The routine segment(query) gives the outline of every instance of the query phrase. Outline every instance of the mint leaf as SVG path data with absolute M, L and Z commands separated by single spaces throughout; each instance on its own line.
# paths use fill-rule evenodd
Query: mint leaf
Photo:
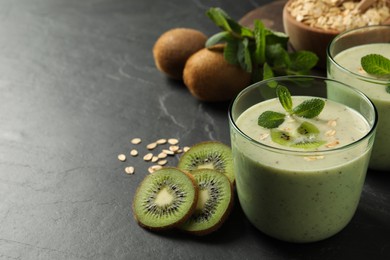
M 284 122 L 285 114 L 280 113 L 272 111 L 264 111 L 258 118 L 258 125 L 268 129 L 276 128 Z
M 386 87 L 386 92 L 390 94 L 390 85 Z
M 252 73 L 252 64 L 250 52 L 248 46 L 248 40 L 249 39 L 245 38 L 243 40 L 239 42 L 238 46 L 237 55 L 237 59 L 241 67 L 241 68 L 250 73 L 251 71 Z
M 319 59 L 317 55 L 311 52 L 307 51 L 296 51 L 298 52 L 291 53 L 290 56 L 291 64 L 290 69 L 297 72 L 302 72 L 304 73 L 308 71 L 314 67 L 317 63 Z
M 279 85 L 276 89 L 276 93 L 283 108 L 289 113 L 293 112 L 292 111 L 292 100 L 291 95 L 287 87 Z
M 224 58 L 228 63 L 236 65 L 239 64 L 237 57 L 238 44 L 237 41 L 231 40 L 227 40 L 224 49 Z
M 287 50 L 284 49 L 281 44 L 274 44 L 266 47 L 267 63 L 269 59 L 269 61 L 273 62 L 269 64 L 278 70 L 283 69 L 290 67 L 291 62 Z
M 266 43 L 267 45 L 280 44 L 283 48 L 287 50 L 287 46 L 289 38 L 288 35 L 282 32 L 276 32 L 268 29 L 267 32 L 266 39 Z
M 230 32 L 232 31 L 232 30 L 227 20 L 229 17 L 222 9 L 218 8 L 210 8 L 206 13 L 207 16 L 219 27 L 223 30 Z
M 229 39 L 231 39 L 231 34 L 228 32 L 224 31 L 215 34 L 208 38 L 208 39 L 205 44 L 205 47 L 208 48 L 218 43 L 223 42 Z
M 308 118 L 313 118 L 319 115 L 324 107 L 325 106 L 325 102 L 324 100 L 315 98 L 316 99 L 311 99 L 303 101 L 303 102 L 293 109 L 293 114 L 301 117 Z
M 248 36 L 252 37 L 253 35 L 252 31 L 248 28 L 246 28 L 242 26 L 231 18 L 230 17 L 225 11 L 220 8 L 214 7 L 215 8 L 210 8 L 206 13 L 207 16 L 219 27 L 223 30 L 226 31 L 233 33 L 238 36 Z
M 390 60 L 383 56 L 378 54 L 370 54 L 361 58 L 361 64 L 364 70 L 369 74 L 371 74 L 377 76 L 389 76 L 390 78 Z
M 263 68 L 263 78 L 264 80 L 267 79 L 274 77 L 274 74 L 271 67 L 267 64 L 269 63 L 264 63 Z M 276 84 L 274 84 L 271 86 L 269 87 L 275 88 L 276 86 Z M 274 83 L 276 83 L 275 81 Z
M 263 64 L 265 61 L 265 57 L 266 37 L 266 31 L 264 25 L 261 21 L 257 20 L 255 20 L 254 25 L 255 50 L 254 55 L 254 62 L 258 64 Z

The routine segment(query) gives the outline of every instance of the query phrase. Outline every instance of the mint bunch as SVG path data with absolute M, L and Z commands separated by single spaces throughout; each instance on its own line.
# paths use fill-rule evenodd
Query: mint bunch
M 224 54 L 224 58 L 231 64 L 239 65 L 244 70 L 252 74 L 252 81 L 255 82 L 276 76 L 289 75 L 300 75 L 309 74 L 310 70 L 317 64 L 318 58 L 314 53 L 307 51 L 300 51 L 289 53 L 287 49 L 288 37 L 285 33 L 276 32 L 266 28 L 260 20 L 255 20 L 253 30 L 243 26 L 232 19 L 226 12 L 219 8 L 211 8 L 207 11 L 207 15 L 222 31 L 210 37 L 206 43 L 206 47 L 209 48 L 214 45 L 221 43 L 225 43 Z
M 290 116 L 294 115 L 299 117 L 308 118 L 313 118 L 319 115 L 323 109 L 325 105 L 325 101 L 318 98 L 314 98 L 306 100 L 299 104 L 298 106 L 294 107 L 293 106 L 291 95 L 287 87 L 280 85 L 276 86 L 276 93 L 279 100 L 282 106 Z M 286 114 L 272 111 L 264 111 L 258 118 L 258 125 L 268 129 L 276 128 L 284 122 Z

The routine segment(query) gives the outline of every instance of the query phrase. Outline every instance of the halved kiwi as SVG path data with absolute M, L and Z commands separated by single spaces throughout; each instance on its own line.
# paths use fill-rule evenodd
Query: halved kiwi
M 187 171 L 191 173 L 195 170 L 200 169 L 213 169 L 217 171 L 226 175 L 229 179 L 232 184 L 234 184 L 235 178 L 234 174 L 233 165 L 232 152 L 230 147 L 220 142 L 216 141 L 206 141 L 197 144 L 191 147 L 188 151 L 184 153 L 180 159 L 177 167 L 182 170 Z
M 166 167 L 146 176 L 137 189 L 133 202 L 133 215 L 140 226 L 154 230 L 161 230 L 171 228 L 180 225 L 188 219 L 192 214 L 197 204 L 198 196 L 198 191 L 196 182 L 193 176 L 176 168 Z
M 232 185 L 227 176 L 212 169 L 199 169 L 201 170 L 196 170 L 191 173 L 194 177 L 197 183 L 198 183 L 199 195 L 196 208 L 191 217 L 179 228 L 185 231 L 198 235 L 203 235 L 208 234 L 218 229 L 226 219 L 230 212 L 233 204 L 233 190 Z

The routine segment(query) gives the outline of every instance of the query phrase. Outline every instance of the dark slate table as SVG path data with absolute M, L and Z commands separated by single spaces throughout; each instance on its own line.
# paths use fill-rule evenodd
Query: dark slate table
M 309 244 L 293 244 L 277 241 L 262 234 L 248 222 L 237 203 L 229 219 L 220 230 L 206 237 L 196 238 L 179 232 L 153 233 L 140 228 L 132 218 L 131 204 L 136 187 L 147 173 L 148 165 L 140 155 L 147 150 L 139 146 L 140 156 L 121 163 L 117 158 L 118 153 L 128 153 L 133 146 L 129 140 L 135 136 L 143 139 L 143 145 L 162 137 L 175 137 L 180 139 L 180 145 L 189 145 L 206 140 L 216 140 L 229 143 L 227 112 L 228 103 L 212 104 L 199 102 L 189 94 L 182 82 L 169 80 L 155 68 L 151 48 L 160 34 L 173 27 L 192 27 L 210 35 L 219 31 L 204 14 L 210 6 L 220 6 L 237 20 L 250 11 L 270 1 L 250 0 L 191 0 L 82 0 L 0 0 L 0 255 L 1 259 L 390 259 L 390 173 L 369 172 L 357 213 L 349 225 L 340 233 L 325 241 Z M 124 167 L 134 165 L 137 172 L 133 175 L 124 174 Z M 178 156 L 170 158 L 169 165 L 175 165 Z

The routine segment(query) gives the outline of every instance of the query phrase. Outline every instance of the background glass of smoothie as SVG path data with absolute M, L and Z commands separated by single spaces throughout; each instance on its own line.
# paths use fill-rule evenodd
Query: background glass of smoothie
M 390 25 L 385 25 L 381 26 L 369 26 L 347 31 L 335 37 L 328 47 L 327 52 L 327 71 L 328 77 L 343 82 L 364 92 L 373 102 L 378 112 L 378 126 L 376 136 L 369 167 L 376 170 L 390 171 L 390 78 L 382 78 L 374 77 L 364 72 L 361 66 L 361 58 L 366 55 L 371 54 L 379 54 L 390 59 Z M 340 89 L 334 89 L 334 93 L 329 93 L 333 95 L 343 95 L 346 99 L 350 98 Z
M 265 234 L 281 240 L 300 243 L 318 241 L 329 237 L 337 233 L 347 225 L 353 216 L 357 208 L 365 178 L 375 133 L 377 117 L 375 108 L 369 99 L 362 93 L 339 82 L 323 78 L 307 76 L 285 76 L 259 82 L 248 87 L 239 94 L 232 103 L 229 109 L 229 118 L 231 142 L 236 179 L 236 186 L 240 204 L 246 216 L 253 225 Z M 338 140 L 346 145 L 330 146 L 324 150 L 297 149 L 264 143 L 262 134 L 256 132 L 264 128 L 257 125 L 257 118 L 260 113 L 260 108 L 265 109 L 271 101 L 276 98 L 275 89 L 270 87 L 279 84 L 288 87 L 295 103 L 295 96 L 308 97 L 321 97 L 327 100 L 325 107 L 318 120 L 318 124 L 335 126 L 332 120 L 336 121 L 338 126 L 337 131 L 344 132 L 344 140 Z M 341 122 L 345 110 L 354 112 L 352 116 L 347 114 L 346 117 L 353 118 L 362 130 L 361 137 L 355 140 L 349 140 L 354 127 L 349 122 Z M 327 96 L 328 88 L 341 88 L 353 98 L 339 101 L 336 96 L 330 100 Z M 338 105 L 336 113 L 332 108 L 331 101 Z

